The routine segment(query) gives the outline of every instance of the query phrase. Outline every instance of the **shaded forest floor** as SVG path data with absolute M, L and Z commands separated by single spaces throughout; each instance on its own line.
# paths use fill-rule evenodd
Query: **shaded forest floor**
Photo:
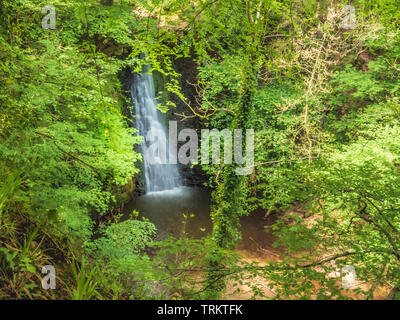
M 264 210 L 260 209 L 248 216 L 242 217 L 241 222 L 242 240 L 238 245 L 235 251 L 243 257 L 243 261 L 250 263 L 255 262 L 264 267 L 268 262 L 281 261 L 285 252 L 284 247 L 274 247 L 273 244 L 277 239 L 269 227 L 279 218 L 277 214 L 266 216 Z M 227 289 L 223 299 L 230 300 L 245 300 L 252 299 L 254 294 L 250 286 L 246 283 L 234 285 L 234 281 L 228 281 L 227 285 Z M 258 287 L 265 295 L 265 299 L 273 299 L 276 293 L 270 288 L 268 279 L 260 277 L 251 278 L 250 284 Z M 374 293 L 374 300 L 384 300 L 388 295 L 390 288 L 384 287 L 376 287 Z M 374 283 L 363 283 L 356 280 L 356 287 L 360 287 L 364 290 L 368 290 Z M 346 295 L 354 299 L 361 300 L 365 299 L 362 295 L 357 295 L 353 290 Z M 300 214 L 297 210 L 288 214 Z M 342 281 L 339 275 L 338 282 Z

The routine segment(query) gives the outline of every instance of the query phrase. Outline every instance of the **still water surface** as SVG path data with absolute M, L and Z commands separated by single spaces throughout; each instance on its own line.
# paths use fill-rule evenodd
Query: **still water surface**
M 170 190 L 166 190 L 158 192 L 150 192 L 137 198 L 125 206 L 124 211 L 126 215 L 136 210 L 140 213 L 139 217 L 144 217 L 150 220 L 157 227 L 157 240 L 164 240 L 170 236 L 181 237 L 186 229 L 187 236 L 191 238 L 201 238 L 211 232 L 212 226 L 210 215 L 211 197 L 210 189 L 198 187 L 181 187 Z M 276 239 L 269 230 L 267 233 L 266 227 L 274 223 L 276 218 L 273 216 L 265 217 L 265 211 L 259 210 L 240 219 L 241 225 L 242 241 L 237 245 L 237 250 L 254 257 L 269 256 L 277 254 L 280 251 L 271 245 Z M 185 220 L 184 213 L 188 217 Z M 192 213 L 193 217 L 189 217 Z
M 211 229 L 211 220 L 209 215 L 210 209 L 210 192 L 208 189 L 199 187 L 179 187 L 174 189 L 155 192 L 149 192 L 144 195 L 140 196 L 124 208 L 125 213 L 129 213 L 136 209 L 139 213 L 139 217 L 144 217 L 150 220 L 156 227 L 158 231 L 157 240 L 162 240 L 172 235 L 176 237 L 181 237 L 184 229 L 191 238 L 200 238 L 206 235 Z M 184 214 L 188 217 L 185 220 Z M 201 231 L 204 227 L 205 231 Z

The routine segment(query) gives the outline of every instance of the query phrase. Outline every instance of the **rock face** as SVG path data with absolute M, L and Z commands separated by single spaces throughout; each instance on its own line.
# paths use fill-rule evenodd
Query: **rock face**
M 122 56 L 124 52 L 124 48 L 121 44 L 117 43 L 114 43 L 114 44 L 105 45 L 103 49 L 102 50 L 104 53 L 110 56 Z
M 183 129 L 187 128 L 196 130 L 198 133 L 203 126 L 199 118 L 195 117 L 191 117 L 193 115 L 185 103 L 179 99 L 176 95 L 166 92 L 165 88 L 165 84 L 169 79 L 159 73 L 155 72 L 154 77 L 156 96 L 159 96 L 160 101 L 159 102 L 164 104 L 168 101 L 173 102 L 176 106 L 169 109 L 166 116 L 166 121 L 177 121 L 178 127 L 178 132 Z M 184 95 L 193 106 L 195 102 L 197 93 L 192 83 L 196 83 L 197 77 L 197 65 L 191 58 L 181 58 L 174 61 L 174 69 L 182 75 L 179 79 L 180 86 Z M 181 175 L 184 185 L 189 186 L 201 186 L 204 182 L 208 180 L 208 176 L 204 173 L 199 165 L 194 166 L 178 164 L 178 169 Z M 178 150 L 182 145 L 186 142 L 178 142 Z M 184 118 L 180 115 L 190 116 Z
M 121 207 L 126 203 L 132 200 L 135 196 L 136 182 L 135 178 L 131 178 L 126 185 L 117 187 L 113 191 L 114 196 L 115 194 L 116 203 L 115 207 Z
M 183 95 L 190 101 L 191 105 L 195 105 L 197 96 L 197 93 L 193 84 L 197 83 L 198 67 L 197 63 L 190 58 L 181 58 L 174 61 L 174 68 L 181 76 L 179 80 Z M 178 122 L 178 131 L 182 129 L 188 128 L 196 130 L 199 134 L 204 125 L 198 117 L 190 117 L 193 114 L 184 102 L 182 102 L 177 96 L 170 96 L 169 99 L 175 103 L 177 107 L 170 111 L 169 120 L 174 120 Z M 179 169 L 183 178 L 184 184 L 188 186 L 201 186 L 204 182 L 208 181 L 208 176 L 204 173 L 199 165 L 193 166 L 193 169 L 188 165 L 180 165 Z M 191 118 L 183 118 L 179 115 L 184 115 L 188 116 Z M 180 144 L 183 145 L 185 141 Z
M 98 35 L 97 35 L 95 36 L 97 45 L 99 50 L 100 51 L 109 56 L 115 56 L 113 57 L 123 58 L 128 52 L 129 50 L 130 49 L 112 39 L 105 39 L 102 37 Z

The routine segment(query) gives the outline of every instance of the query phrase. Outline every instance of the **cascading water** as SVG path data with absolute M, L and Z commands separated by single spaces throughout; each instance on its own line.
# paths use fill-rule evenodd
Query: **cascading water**
M 149 66 L 144 66 L 141 74 L 135 74 L 133 80 L 131 87 L 131 94 L 132 98 L 135 103 L 135 110 L 137 127 L 139 134 L 144 137 L 141 144 L 144 163 L 144 168 L 146 193 L 155 192 L 173 189 L 182 186 L 180 175 L 176 164 L 165 164 L 165 160 L 162 156 L 163 151 L 169 150 L 166 145 L 164 150 L 158 150 L 154 152 L 154 141 L 147 141 L 146 137 L 150 136 L 150 140 L 154 138 L 154 132 L 160 140 L 168 143 L 166 130 L 162 122 L 162 115 L 157 109 L 157 104 L 154 91 L 153 76 L 149 71 Z M 169 158 L 171 158 L 170 152 L 166 152 Z M 153 150 L 149 150 L 150 146 Z

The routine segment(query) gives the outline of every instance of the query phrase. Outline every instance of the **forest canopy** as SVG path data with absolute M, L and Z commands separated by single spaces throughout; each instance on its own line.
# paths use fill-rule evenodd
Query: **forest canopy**
M 400 284 L 400 2 L 396 0 L 244 0 L 53 0 L 0 0 L 0 299 L 224 299 L 228 283 L 247 284 L 257 299 L 372 299 L 382 297 L 398 298 Z M 141 71 L 147 64 L 158 80 L 158 108 L 163 115 L 195 129 L 251 129 L 255 132 L 254 169 L 250 175 L 236 175 L 234 164 L 197 164 L 192 172 L 201 172 L 201 185 L 212 191 L 211 232 L 199 240 L 187 236 L 156 240 L 157 226 L 134 210 L 127 219 L 122 213 L 123 206 L 142 192 L 143 162 L 140 146 L 142 139 L 135 124 L 135 108 L 129 91 L 132 75 Z M 275 220 L 267 229 L 276 239 L 274 246 L 280 248 L 279 258 L 262 263 L 242 258 L 236 249 L 242 238 L 241 219 L 260 211 Z M 341 278 L 331 276 L 346 266 L 353 266 L 361 285 L 349 290 L 343 289 Z M 52 264 L 57 270 L 57 290 L 43 290 L 41 268 Z M 265 279 L 274 295 L 269 296 L 253 282 L 255 278 Z

